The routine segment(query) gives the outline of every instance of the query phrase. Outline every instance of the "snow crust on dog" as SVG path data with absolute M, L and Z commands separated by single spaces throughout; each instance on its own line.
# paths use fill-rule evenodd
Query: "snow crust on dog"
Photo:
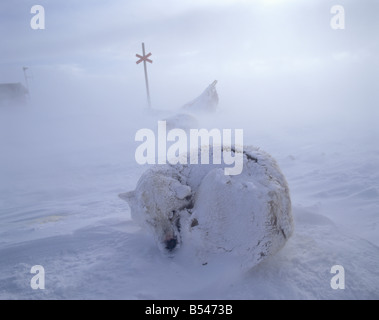
M 251 268 L 282 248 L 293 232 L 293 222 L 289 189 L 287 183 L 276 162 L 270 155 L 254 147 L 243 147 L 243 171 L 240 175 L 228 176 L 224 174 L 224 164 L 190 165 L 157 165 L 146 171 L 139 180 L 135 191 L 120 195 L 123 199 L 127 200 L 131 208 L 132 218 L 152 230 L 159 247 L 164 253 L 173 254 L 184 245 L 191 248 L 198 260 L 204 264 L 219 256 L 228 256 L 236 261 L 242 268 Z M 213 150 L 210 146 L 210 157 L 213 157 Z M 242 152 L 234 149 L 231 152 Z

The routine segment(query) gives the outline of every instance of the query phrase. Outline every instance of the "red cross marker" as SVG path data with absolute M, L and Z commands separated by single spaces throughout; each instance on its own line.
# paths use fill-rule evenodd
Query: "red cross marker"
M 153 54 L 150 53 L 145 56 L 142 56 L 138 54 L 136 54 L 136 58 L 137 57 L 141 59 L 137 61 L 136 64 L 138 64 L 142 62 L 142 61 L 146 61 L 150 63 L 154 62 L 153 61 L 147 58 L 149 57 Z
M 136 54 L 136 58 L 137 57 L 140 59 L 135 63 L 138 64 L 142 62 L 144 63 L 145 82 L 146 83 L 147 99 L 149 108 L 151 108 L 151 103 L 149 89 L 148 78 L 147 73 L 147 69 L 146 62 L 152 63 L 153 62 L 151 59 L 147 59 L 152 55 L 151 53 L 145 54 L 145 47 L 143 42 L 142 45 L 142 50 L 143 55 Z

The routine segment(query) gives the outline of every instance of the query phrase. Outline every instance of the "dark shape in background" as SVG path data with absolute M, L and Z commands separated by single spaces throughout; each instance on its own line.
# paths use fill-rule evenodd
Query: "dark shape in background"
M 20 83 L 2 83 L 4 84 L 0 84 L 0 106 L 22 105 L 26 104 L 27 100 L 28 90 Z

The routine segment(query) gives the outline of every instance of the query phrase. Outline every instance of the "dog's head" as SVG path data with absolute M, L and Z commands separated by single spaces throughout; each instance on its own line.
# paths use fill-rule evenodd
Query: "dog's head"
M 129 192 L 119 196 L 128 202 L 131 209 L 132 218 L 149 226 L 153 231 L 159 248 L 166 253 L 171 253 L 181 246 L 181 216 L 186 208 L 190 207 L 192 202 L 192 195 L 190 186 L 181 184 L 178 179 L 152 171 L 149 171 L 142 176 L 138 183 L 135 191 Z

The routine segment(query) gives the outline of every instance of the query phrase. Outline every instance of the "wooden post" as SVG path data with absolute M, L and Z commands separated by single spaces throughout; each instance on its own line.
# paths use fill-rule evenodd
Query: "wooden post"
M 145 52 L 145 46 L 143 42 L 142 45 L 142 51 L 143 55 L 142 56 L 137 54 L 135 55 L 139 58 L 141 58 L 135 63 L 139 64 L 141 62 L 145 63 L 144 64 L 145 83 L 146 84 L 147 100 L 149 109 L 151 109 L 151 102 L 149 88 L 148 78 L 147 71 L 147 67 L 146 62 L 152 63 L 152 60 L 148 59 L 152 54 L 150 53 L 146 55 Z
M 27 95 L 29 98 L 29 100 L 31 96 L 30 91 L 29 83 L 28 79 L 29 77 L 27 75 L 26 70 L 28 70 L 28 67 L 23 67 L 23 71 L 24 75 L 25 83 L 27 91 Z
M 147 95 L 147 99 L 149 108 L 151 109 L 151 102 L 149 88 L 148 77 L 147 72 L 146 59 L 142 62 L 144 62 L 144 67 L 145 79 Z M 143 56 L 145 56 L 145 47 L 143 42 L 142 44 Z

